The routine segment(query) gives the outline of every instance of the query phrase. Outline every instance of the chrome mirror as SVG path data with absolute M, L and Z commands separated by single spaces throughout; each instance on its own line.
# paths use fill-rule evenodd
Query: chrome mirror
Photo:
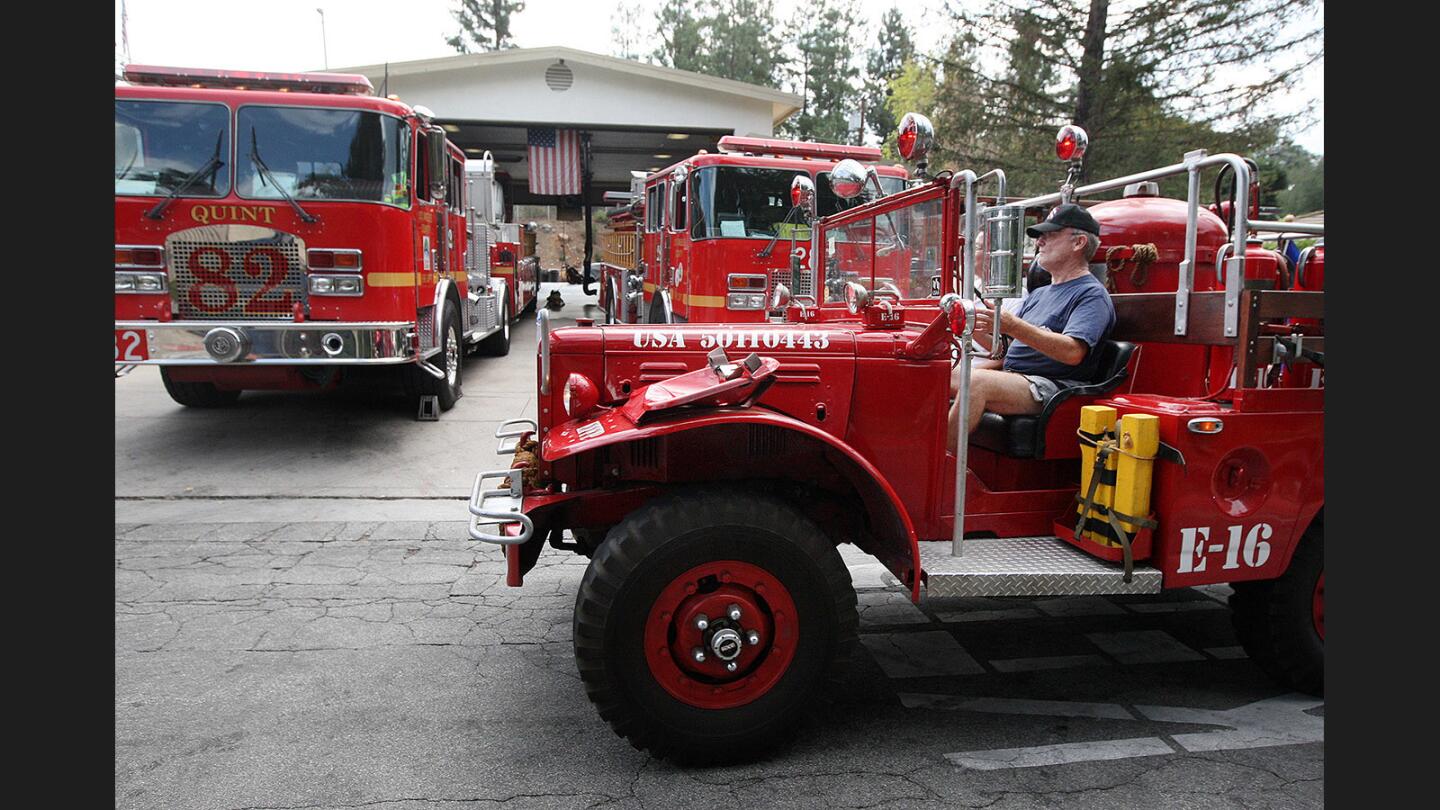
M 816 193 L 814 182 L 807 175 L 796 175 L 792 180 L 790 192 L 792 205 L 801 209 L 805 216 L 808 223 L 816 218 Z
M 837 197 L 848 200 L 858 197 L 863 191 L 867 177 L 867 171 L 863 165 L 856 160 L 848 158 L 837 163 L 831 171 L 829 178 L 832 188 Z
M 447 143 L 444 129 L 440 127 L 427 127 L 427 161 L 429 178 L 430 194 L 431 199 L 438 201 L 444 201 L 447 193 L 447 181 L 448 159 L 446 148 Z

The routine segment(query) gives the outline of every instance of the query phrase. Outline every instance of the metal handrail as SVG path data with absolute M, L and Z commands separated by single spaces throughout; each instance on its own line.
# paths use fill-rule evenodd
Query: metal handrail
M 999 190 L 997 204 L 1003 204 L 1006 196 L 1006 174 L 998 168 L 978 177 L 973 170 L 965 169 L 952 176 L 950 188 L 955 190 L 962 182 L 965 188 L 964 229 L 964 255 L 961 276 L 963 300 L 972 304 L 973 314 L 976 229 L 977 220 L 975 187 L 982 181 L 993 176 L 997 178 Z M 963 551 L 964 512 L 968 457 L 968 436 L 962 439 L 957 438 L 955 500 L 951 554 L 960 557 Z M 959 337 L 961 375 L 958 396 L 960 404 L 957 429 L 965 429 L 969 421 L 969 389 L 973 349 L 971 336 L 968 332 Z M 998 327 L 992 331 L 991 344 L 992 352 L 998 341 Z M 973 329 L 973 323 L 967 318 L 967 330 Z M 995 323 L 998 325 L 999 309 L 997 305 Z
M 537 331 L 537 337 L 539 345 L 541 367 L 540 372 L 541 376 L 539 390 L 541 395 L 548 395 L 550 391 L 550 368 L 551 364 L 550 349 L 550 335 L 549 312 L 541 305 L 536 315 Z
M 527 418 L 514 418 L 502 422 L 497 428 L 494 435 L 499 441 L 495 454 L 502 456 L 513 455 L 520 443 L 520 439 L 525 433 L 538 434 L 538 426 L 535 421 Z M 515 442 L 507 446 L 505 439 L 514 438 Z
M 1077 187 L 1073 192 L 1076 197 L 1122 188 L 1128 184 L 1188 173 L 1187 224 L 1184 259 L 1181 264 L 1176 294 L 1174 334 L 1185 335 L 1188 331 L 1188 298 L 1193 291 L 1199 202 L 1199 173 L 1203 168 L 1227 164 L 1236 174 L 1236 192 L 1233 206 L 1235 221 L 1231 236 L 1233 255 L 1227 260 L 1225 336 L 1235 336 L 1238 326 L 1238 302 L 1244 276 L 1246 241 L 1250 228 L 1247 218 L 1249 208 L 1250 176 L 1249 166 L 1241 156 L 1231 153 L 1223 153 L 1211 156 L 1204 149 L 1186 153 L 1182 163 Z M 1063 199 L 1058 192 L 1022 200 L 1014 204 L 1027 208 L 1056 204 Z
M 533 536 L 534 530 L 533 520 L 521 510 L 523 486 L 523 469 L 508 469 L 504 470 L 482 472 L 476 475 L 468 508 L 472 518 L 468 531 L 470 537 L 475 540 L 503 545 L 513 545 L 525 543 Z M 522 524 L 518 535 L 490 534 L 480 530 L 480 517 L 499 524 L 512 523 Z M 493 478 L 503 478 L 507 484 L 505 488 L 484 490 L 483 482 Z M 507 500 L 504 509 L 486 509 L 486 501 L 497 498 Z

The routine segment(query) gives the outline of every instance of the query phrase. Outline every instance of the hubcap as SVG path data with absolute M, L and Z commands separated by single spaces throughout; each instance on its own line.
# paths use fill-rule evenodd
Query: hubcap
M 452 387 L 456 385 L 459 371 L 459 343 L 453 330 L 447 330 L 446 348 L 445 357 L 447 383 Z
M 1321 640 L 1324 641 L 1324 575 L 1323 570 L 1317 580 L 1312 599 L 1312 615 L 1315 628 Z
M 709 709 L 725 709 L 745 705 L 763 696 L 780 680 L 794 659 L 799 634 L 795 604 L 784 585 L 764 568 L 736 560 L 719 560 L 697 566 L 673 579 L 661 592 L 649 612 L 644 635 L 646 659 L 653 677 L 670 695 L 691 706 Z

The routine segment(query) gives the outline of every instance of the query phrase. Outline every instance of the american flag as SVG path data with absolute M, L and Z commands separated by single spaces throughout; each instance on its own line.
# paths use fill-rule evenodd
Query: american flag
M 581 190 L 581 171 L 578 131 L 571 129 L 540 128 L 527 128 L 529 189 L 531 193 L 549 195 L 579 194 Z

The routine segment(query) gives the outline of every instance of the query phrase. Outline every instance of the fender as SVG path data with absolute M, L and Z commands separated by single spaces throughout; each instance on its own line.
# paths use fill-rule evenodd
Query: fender
M 608 446 L 695 430 L 741 424 L 773 426 L 800 434 L 836 451 L 846 463 L 837 466 L 857 489 L 877 531 L 875 537 L 885 547 L 875 556 L 903 582 L 909 577 L 912 600 L 918 602 L 922 571 L 917 536 L 913 523 L 893 487 L 877 468 L 845 442 L 807 423 L 762 407 L 749 406 L 720 409 L 680 409 L 655 415 L 643 425 L 636 425 L 618 408 L 602 410 L 598 415 L 562 423 L 549 430 L 540 446 L 542 459 L 551 462 Z
M 507 280 L 503 277 L 492 277 L 491 283 L 497 304 L 497 319 L 503 317 L 506 309 L 506 305 L 509 301 L 509 292 Z M 515 317 L 515 313 L 519 310 L 512 306 L 508 308 L 511 317 Z

